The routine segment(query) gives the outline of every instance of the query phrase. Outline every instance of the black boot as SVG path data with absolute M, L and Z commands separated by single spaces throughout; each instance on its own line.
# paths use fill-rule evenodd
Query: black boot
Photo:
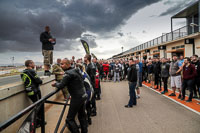
M 89 116 L 88 120 L 88 124 L 91 125 L 92 124 L 92 120 Z
M 94 107 L 91 112 L 91 116 L 96 116 L 97 114 L 96 109 Z
M 70 121 L 66 120 L 66 125 L 71 132 L 74 133 L 80 133 L 79 129 L 76 123 L 74 122 L 76 121 Z

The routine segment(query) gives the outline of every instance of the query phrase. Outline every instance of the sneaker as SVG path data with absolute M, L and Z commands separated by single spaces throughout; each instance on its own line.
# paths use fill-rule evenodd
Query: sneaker
M 136 99 L 139 99 L 141 97 L 138 95 L 136 95 Z
M 176 96 L 176 94 L 172 93 L 168 96 Z
M 192 100 L 188 100 L 190 99 L 186 100 L 186 102 L 192 102 Z
M 132 108 L 134 106 L 126 105 L 123 107 L 128 108 Z
M 196 104 L 200 105 L 200 101 L 199 103 Z
M 165 94 L 166 92 L 167 91 L 162 91 L 161 94 Z
M 197 95 L 194 95 L 193 98 L 198 98 Z
M 185 99 L 186 98 L 181 98 L 181 101 L 184 101 Z
M 181 94 L 179 94 L 178 99 L 181 99 Z

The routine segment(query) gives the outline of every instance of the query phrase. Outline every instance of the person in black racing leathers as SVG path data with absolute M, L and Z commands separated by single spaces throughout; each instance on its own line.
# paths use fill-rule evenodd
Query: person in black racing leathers
M 42 81 L 38 76 L 35 70 L 34 71 L 35 66 L 34 62 L 31 60 L 26 60 L 25 63 L 26 68 L 21 74 L 21 78 L 24 83 L 26 93 L 33 103 L 39 100 L 40 98 L 41 100 L 41 92 L 39 86 L 41 83 L 42 85 Z M 41 108 L 39 108 L 36 118 L 36 125 L 37 123 L 36 127 L 40 127 L 41 125 L 41 120 L 42 112 Z
M 53 83 L 52 86 L 57 88 L 59 89 L 63 89 L 66 85 L 71 96 L 71 100 L 69 109 L 68 114 L 66 120 L 66 124 L 69 129 L 72 133 L 78 133 L 80 132 L 78 126 L 75 121 L 75 117 L 78 112 L 78 118 L 80 123 L 81 129 L 81 133 L 86 133 L 88 132 L 87 128 L 88 126 L 86 118 L 85 108 L 85 104 L 87 97 L 86 91 L 84 87 L 84 82 L 79 68 L 73 69 L 72 67 L 71 69 L 71 64 L 69 60 L 67 59 L 63 59 L 61 63 L 61 66 L 62 68 L 65 72 L 65 74 L 63 78 L 60 83 Z

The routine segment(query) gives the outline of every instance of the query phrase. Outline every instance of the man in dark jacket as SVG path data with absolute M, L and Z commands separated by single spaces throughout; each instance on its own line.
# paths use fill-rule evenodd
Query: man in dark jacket
M 91 55 L 86 54 L 84 58 L 85 65 L 86 71 L 90 78 L 91 79 L 91 83 L 94 89 L 94 94 L 91 101 L 92 107 L 91 117 L 92 116 L 96 116 L 97 112 L 96 111 L 96 100 L 95 95 L 97 94 L 97 90 L 95 88 L 95 82 L 96 70 L 95 66 L 91 61 Z
M 159 85 L 161 90 L 161 84 L 160 71 L 161 73 L 160 64 L 161 64 L 158 58 L 155 58 L 155 61 L 153 67 L 154 65 L 153 72 L 155 76 L 155 85 L 157 86 L 156 89 L 159 89 Z
M 194 98 L 197 98 L 197 92 L 199 91 L 199 96 L 200 98 L 200 92 L 199 88 L 200 90 L 200 63 L 198 59 L 198 55 L 193 55 L 192 60 L 192 64 L 195 65 L 196 72 L 196 76 L 194 80 L 194 90 L 193 88 L 194 94 Z
M 42 85 L 42 81 L 38 76 L 34 69 L 35 67 L 35 65 L 33 61 L 31 60 L 26 60 L 25 63 L 26 68 L 21 75 L 21 78 L 24 83 L 26 93 L 33 103 L 39 100 L 40 98 L 41 100 L 41 92 L 39 86 L 41 83 Z M 41 123 L 41 119 L 42 113 L 41 107 L 38 111 L 38 112 L 36 120 L 37 127 L 40 127 Z
M 167 62 L 167 59 L 165 58 L 162 59 L 161 70 L 161 77 L 164 84 L 164 91 L 160 93 L 163 94 L 164 94 L 168 92 L 168 85 L 169 71 L 170 66 Z
M 81 127 L 81 132 L 83 133 L 87 133 L 87 123 L 85 109 L 85 102 L 87 98 L 87 96 L 86 91 L 84 87 L 84 82 L 79 68 L 75 69 L 71 68 L 71 62 L 67 59 L 63 59 L 61 63 L 61 66 L 62 68 L 65 72 L 65 74 L 63 78 L 60 83 L 53 83 L 52 85 L 53 87 L 57 87 L 58 89 L 62 89 L 66 87 L 67 87 L 69 92 L 71 96 L 71 100 L 69 109 L 66 121 L 66 123 L 69 129 L 72 133 L 79 133 L 79 129 L 75 121 L 75 117 L 78 112 L 78 117 Z
M 95 78 L 96 76 L 95 81 L 95 86 L 96 92 L 95 96 L 96 100 L 100 100 L 101 99 L 100 94 L 101 96 L 101 91 L 100 78 L 99 79 L 100 73 L 100 68 L 101 70 L 100 65 L 98 62 L 96 57 L 93 58 L 93 63 L 95 67 L 96 71 Z
M 128 70 L 128 74 L 129 88 L 129 93 L 130 97 L 129 101 L 127 105 L 124 106 L 127 108 L 132 108 L 134 104 L 135 106 L 137 103 L 136 98 L 136 94 L 135 90 L 137 82 L 137 73 L 136 66 L 136 62 L 131 58 L 129 61 L 130 68 L 129 66 Z
M 42 53 L 44 57 L 44 69 L 45 71 L 44 75 L 46 76 L 50 76 L 51 74 L 49 70 L 50 70 L 50 65 L 54 64 L 53 63 L 53 52 L 54 46 L 56 42 L 55 38 L 52 37 L 50 33 L 50 27 L 48 26 L 45 27 L 45 32 L 41 33 L 40 38 L 40 40 L 42 44 Z
M 193 97 L 193 92 L 194 80 L 196 76 L 196 70 L 194 65 L 190 63 L 192 62 L 191 61 L 190 58 L 186 57 L 184 60 L 183 67 L 183 76 L 182 91 L 182 96 L 181 100 L 185 100 L 185 91 L 187 87 L 189 91 L 190 92 L 188 100 L 185 102 L 191 102 Z

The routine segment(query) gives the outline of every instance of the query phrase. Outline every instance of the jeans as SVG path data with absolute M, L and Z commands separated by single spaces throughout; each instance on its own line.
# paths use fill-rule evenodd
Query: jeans
M 164 84 L 164 90 L 165 92 L 168 91 L 168 77 L 162 77 L 162 80 Z
M 185 98 L 185 91 L 187 87 L 189 91 L 190 92 L 188 100 L 192 100 L 193 94 L 193 90 L 194 80 L 192 79 L 187 80 L 183 79 L 182 88 L 182 93 L 183 97 L 181 98 Z
M 114 81 L 115 83 L 117 78 L 118 82 L 120 82 L 119 72 L 117 73 L 118 72 L 114 72 Z
M 80 123 L 81 127 L 81 131 L 82 133 L 86 133 L 88 132 L 87 129 L 88 124 L 87 123 L 85 109 L 85 102 L 87 98 L 76 98 L 72 97 L 71 100 L 66 121 L 67 126 L 72 133 L 79 133 L 79 129 L 78 126 L 75 121 L 75 117 L 78 112 L 78 119 Z
M 128 105 L 131 106 L 132 106 L 137 104 L 136 97 L 136 91 L 135 93 L 136 84 L 138 83 L 134 82 L 129 82 L 129 93 L 130 97 Z

